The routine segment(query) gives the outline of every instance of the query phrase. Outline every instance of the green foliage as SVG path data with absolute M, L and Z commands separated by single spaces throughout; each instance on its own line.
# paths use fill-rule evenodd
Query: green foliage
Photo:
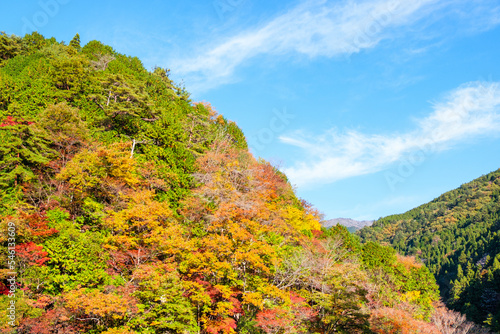
M 0 187 L 5 190 L 19 185 L 24 182 L 28 182 L 35 177 L 35 171 L 42 169 L 50 160 L 54 155 L 55 151 L 49 148 L 49 140 L 36 130 L 32 123 L 21 120 L 16 120 L 8 115 L 0 125 Z
M 359 237 L 353 234 L 343 225 L 338 224 L 329 228 L 322 228 L 323 233 L 322 237 L 340 237 L 342 241 L 342 246 L 352 252 L 357 254 L 361 253 L 362 246 Z
M 43 285 L 43 291 L 50 294 L 56 294 L 65 291 L 71 290 L 77 287 L 97 287 L 112 281 L 110 276 L 106 272 L 106 263 L 108 258 L 107 254 L 102 252 L 103 242 L 103 235 L 99 232 L 82 232 L 75 223 L 67 219 L 68 215 L 64 212 L 58 211 L 53 211 L 48 214 L 49 222 L 49 226 L 61 231 L 58 234 L 46 240 L 43 244 L 44 250 L 47 252 L 50 259 L 46 267 L 41 267 L 33 275 L 45 281 Z
M 8 35 L 4 32 L 0 32 L 0 67 L 7 60 L 13 58 L 21 52 L 23 46 L 22 44 L 22 40 L 18 37 L 14 35 Z
M 184 295 L 183 285 L 175 268 L 166 264 L 154 264 L 141 267 L 135 271 L 134 276 L 140 280 L 139 289 L 133 294 L 141 301 L 137 306 L 139 310 L 139 316 L 130 323 L 133 327 L 140 328 L 150 328 L 150 330 L 142 331 L 140 333 L 151 333 L 161 331 L 167 331 L 170 333 L 196 332 L 200 330 L 196 322 L 195 313 L 192 306 Z
M 30 54 L 35 53 L 44 47 L 47 46 L 54 44 L 57 44 L 57 41 L 53 38 L 47 39 L 43 36 L 37 32 L 33 32 L 33 33 L 25 35 L 22 40 L 25 48 L 25 52 L 22 53 L 26 54 Z
M 114 56 L 115 55 L 115 51 L 109 46 L 105 45 L 98 41 L 94 40 L 89 42 L 82 48 L 82 52 L 87 55 L 88 59 L 94 60 L 98 59 L 98 58 L 106 55 L 110 56 Z
M 80 37 L 78 33 L 77 33 L 70 42 L 69 46 L 70 46 L 78 50 L 81 48 L 80 43 Z
M 396 263 L 396 251 L 389 247 L 385 247 L 373 242 L 369 242 L 363 245 L 362 259 L 364 264 L 370 269 L 378 267 L 389 267 Z

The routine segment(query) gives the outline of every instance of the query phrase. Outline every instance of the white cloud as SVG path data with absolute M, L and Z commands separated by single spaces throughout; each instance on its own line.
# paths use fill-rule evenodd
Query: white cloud
M 500 7 L 494 4 L 496 0 L 478 0 L 471 3 L 467 0 L 344 0 L 340 2 L 323 0 L 306 0 L 294 8 L 257 27 L 253 27 L 222 40 L 213 40 L 201 44 L 194 56 L 169 60 L 169 66 L 177 76 L 187 81 L 192 90 L 206 90 L 233 81 L 236 69 L 258 55 L 280 55 L 299 54 L 311 57 L 345 57 L 376 46 L 383 40 L 405 36 L 403 27 L 416 27 L 415 22 L 419 24 L 417 31 L 424 29 L 435 20 L 441 20 L 445 17 L 456 15 L 459 22 L 454 26 L 455 30 L 467 27 L 468 33 L 476 33 L 491 29 L 500 23 Z M 421 32 L 423 40 L 438 36 L 441 31 Z
M 292 53 L 315 57 L 321 56 L 330 57 L 352 54 L 375 46 L 382 40 L 389 37 L 387 29 L 414 23 L 432 9 L 427 5 L 439 2 L 438 0 L 375 0 L 332 2 L 317 0 L 304 2 L 283 15 L 279 16 L 262 26 L 250 29 L 212 47 L 206 48 L 193 58 L 171 60 L 171 67 L 176 74 L 188 80 L 191 87 L 211 88 L 230 81 L 237 67 L 254 57 L 261 54 L 280 55 Z
M 349 131 L 342 133 L 332 130 L 320 136 L 307 136 L 298 132 L 295 136 L 281 136 L 280 141 L 301 148 L 310 155 L 306 162 L 298 162 L 292 167 L 282 169 L 295 185 L 302 186 L 320 183 L 330 183 L 338 180 L 360 175 L 374 173 L 382 170 L 411 154 L 417 152 L 425 154 L 431 151 L 442 150 L 459 141 L 479 136 L 490 135 L 496 135 L 500 129 L 500 82 L 473 82 L 462 86 L 447 94 L 443 101 L 434 104 L 432 113 L 427 117 L 416 121 L 416 129 L 405 134 L 383 135 L 367 135 L 354 131 Z

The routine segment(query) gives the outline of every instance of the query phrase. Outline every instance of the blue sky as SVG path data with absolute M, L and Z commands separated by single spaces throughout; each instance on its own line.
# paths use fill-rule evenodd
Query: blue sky
M 272 1 L 253 0 L 117 1 L 42 0 L 5 3 L 0 14 L 0 30 L 19 36 L 36 29 L 45 36 L 68 42 L 78 32 L 83 44 L 91 40 L 99 40 L 110 45 L 118 52 L 139 57 L 148 69 L 158 66 L 171 69 L 171 77 L 186 87 L 195 101 L 208 101 L 221 113 L 235 121 L 244 131 L 254 154 L 272 162 L 286 172 L 300 196 L 313 204 L 329 218 L 346 217 L 357 219 L 372 219 L 409 210 L 467 182 L 500 167 L 500 3 L 496 0 L 468 0 Z

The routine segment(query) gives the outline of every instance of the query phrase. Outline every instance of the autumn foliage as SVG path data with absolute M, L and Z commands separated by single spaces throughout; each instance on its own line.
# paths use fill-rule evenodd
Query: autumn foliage
M 374 333 L 385 334 L 409 334 L 413 333 L 432 334 L 440 334 L 441 332 L 434 326 L 421 320 L 416 320 L 406 311 L 389 308 L 380 308 L 372 312 L 371 319 L 371 329 Z
M 227 120 L 208 103 L 193 103 L 185 90 L 174 85 L 165 69 L 145 70 L 138 59 L 122 55 L 94 40 L 79 49 L 76 38 L 70 47 L 33 32 L 19 48 L 23 56 L 8 58 L 0 68 L 0 204 L 1 229 L 0 316 L 5 321 L 8 302 L 8 271 L 16 270 L 17 333 L 198 333 L 209 334 L 258 333 L 400 333 L 431 333 L 429 321 L 437 295 L 436 286 L 426 268 L 415 260 L 395 255 L 388 248 L 373 243 L 363 245 L 344 228 L 337 226 L 327 230 L 321 227 L 321 214 L 309 204 L 298 198 L 286 176 L 270 163 L 256 158 L 248 151 L 244 135 L 235 123 Z M 10 224 L 16 227 L 15 263 L 13 268 L 7 268 L 9 244 L 7 234 Z

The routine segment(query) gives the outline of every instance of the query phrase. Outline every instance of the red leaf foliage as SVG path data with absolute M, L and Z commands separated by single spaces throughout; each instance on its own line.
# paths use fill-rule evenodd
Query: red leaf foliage
M 59 231 L 54 228 L 49 228 L 47 219 L 45 211 L 40 213 L 26 214 L 22 217 L 26 222 L 27 226 L 34 237 L 46 237 L 50 236 L 59 232 Z
M 5 120 L 0 124 L 0 128 L 1 127 L 13 126 L 19 124 L 23 124 L 30 125 L 34 123 L 35 122 L 23 121 L 15 121 L 13 117 L 11 116 L 7 116 Z
M 16 245 L 15 249 L 18 257 L 29 265 L 42 266 L 51 258 L 47 257 L 48 253 L 44 251 L 42 246 L 39 246 L 32 242 Z

